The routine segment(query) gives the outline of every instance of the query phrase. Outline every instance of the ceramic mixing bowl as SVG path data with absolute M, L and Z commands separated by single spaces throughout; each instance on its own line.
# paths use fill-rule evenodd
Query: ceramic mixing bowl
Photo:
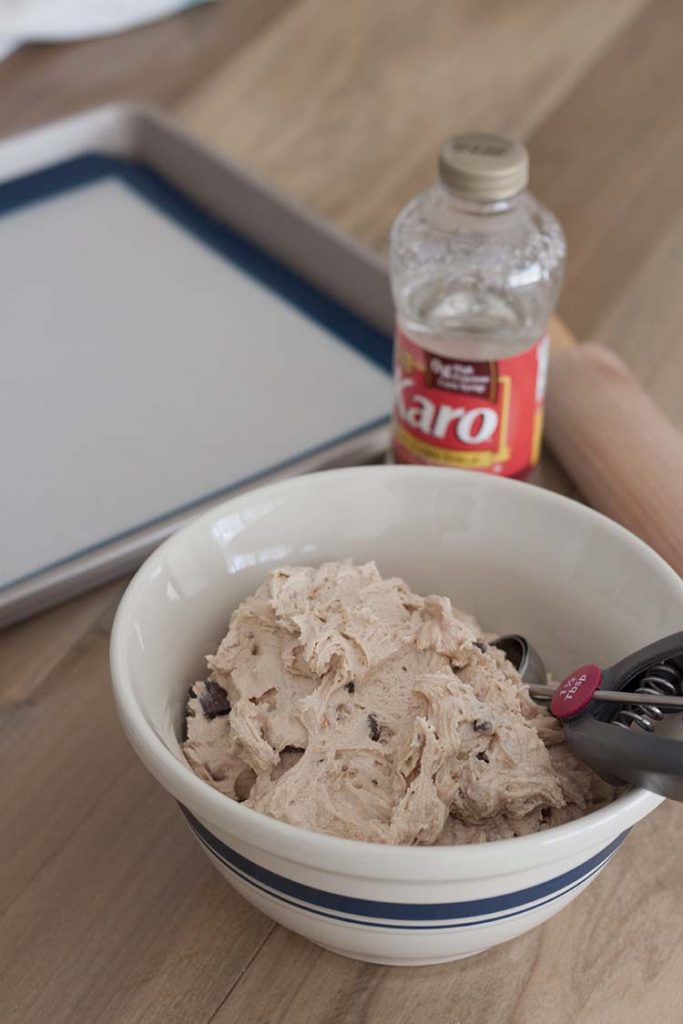
M 164 788 L 174 797 L 203 850 L 238 892 L 279 923 L 340 954 L 390 964 L 427 964 L 464 957 L 512 938 L 548 919 L 577 897 L 616 853 L 632 826 L 659 804 L 661 797 L 637 789 L 579 820 L 529 836 L 461 847 L 398 847 L 364 843 L 306 831 L 274 820 L 229 799 L 195 776 L 181 756 L 180 737 L 187 686 L 204 675 L 204 655 L 215 650 L 237 605 L 261 583 L 270 569 L 281 564 L 315 564 L 334 559 L 375 560 L 384 575 L 401 575 L 416 592 L 449 595 L 456 606 L 473 612 L 487 629 L 528 635 L 558 677 L 589 661 L 607 665 L 639 646 L 680 628 L 683 617 L 683 582 L 651 549 L 626 530 L 578 503 L 530 485 L 474 473 L 416 467 L 380 466 L 330 471 L 280 482 L 229 500 L 191 523 L 156 550 L 135 576 L 122 599 L 112 633 L 111 658 L 115 695 L 122 723 L 137 753 Z

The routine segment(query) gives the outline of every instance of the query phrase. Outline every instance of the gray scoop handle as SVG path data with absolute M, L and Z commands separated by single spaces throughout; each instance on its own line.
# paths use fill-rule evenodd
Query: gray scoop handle
M 565 736 L 568 744 L 579 757 L 610 783 L 617 785 L 627 783 L 645 788 L 675 800 L 683 801 L 683 736 L 679 739 L 642 732 L 636 728 L 622 728 L 614 724 L 613 719 L 620 711 L 620 705 L 606 704 L 592 701 L 581 715 L 564 723 Z M 604 672 L 601 687 L 605 689 L 620 690 L 629 689 L 644 673 L 665 661 L 674 665 L 683 675 L 683 630 L 653 643 L 616 663 Z

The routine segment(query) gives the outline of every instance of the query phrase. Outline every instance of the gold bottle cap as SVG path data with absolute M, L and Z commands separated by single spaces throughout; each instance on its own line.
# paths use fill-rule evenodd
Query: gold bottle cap
M 492 201 L 508 199 L 525 189 L 528 182 L 529 157 L 526 147 L 521 143 L 494 134 L 484 133 L 470 133 L 455 136 L 445 142 L 441 149 L 439 157 L 439 176 L 442 183 L 451 191 L 464 198 L 482 201 Z

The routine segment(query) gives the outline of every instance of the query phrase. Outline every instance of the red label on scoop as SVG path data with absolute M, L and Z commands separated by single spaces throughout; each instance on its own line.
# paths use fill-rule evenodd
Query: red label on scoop
M 585 708 L 591 700 L 602 679 L 601 669 L 596 665 L 589 664 L 577 669 L 562 682 L 554 694 L 550 705 L 550 709 L 553 715 L 561 720 L 573 717 Z

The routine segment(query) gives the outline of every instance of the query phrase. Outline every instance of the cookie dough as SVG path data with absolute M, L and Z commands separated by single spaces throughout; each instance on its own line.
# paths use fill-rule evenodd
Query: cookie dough
M 401 578 L 383 578 L 374 563 L 329 562 L 318 567 L 279 568 L 233 613 L 227 634 L 214 655 L 207 657 L 209 677 L 191 687 L 186 712 L 185 758 L 198 775 L 224 794 L 272 817 L 309 830 L 378 843 L 409 844 L 471 843 L 527 834 L 578 817 L 610 800 L 615 792 L 568 750 L 560 724 L 531 699 L 518 674 L 470 615 L 454 609 L 447 597 L 416 595 Z

